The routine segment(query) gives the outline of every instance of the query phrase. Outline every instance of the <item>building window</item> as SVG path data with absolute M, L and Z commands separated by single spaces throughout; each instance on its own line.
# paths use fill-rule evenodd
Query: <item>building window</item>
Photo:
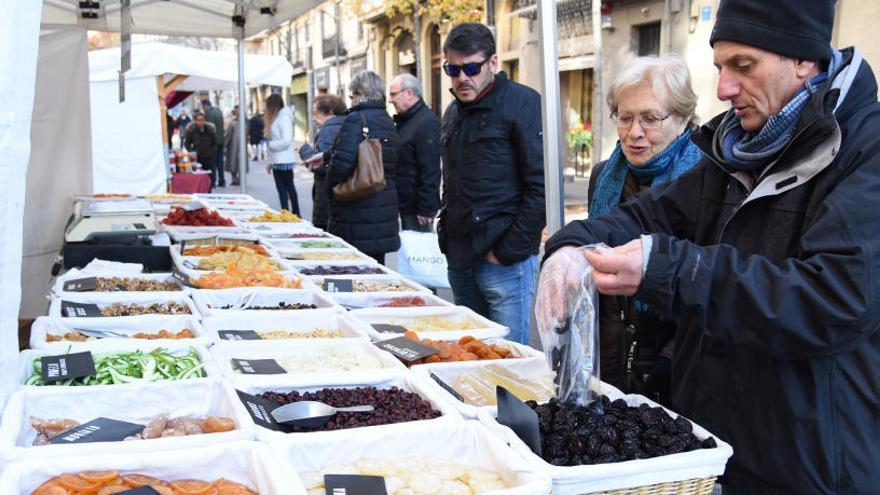
M 416 49 L 413 35 L 408 32 L 404 32 L 400 37 L 397 43 L 396 57 L 398 69 L 397 73 L 403 73 L 407 72 L 413 75 L 416 75 L 416 58 L 415 51 Z
M 638 51 L 637 49 L 638 56 L 659 55 L 660 49 L 661 22 L 656 22 L 635 27 L 636 31 L 637 43 Z

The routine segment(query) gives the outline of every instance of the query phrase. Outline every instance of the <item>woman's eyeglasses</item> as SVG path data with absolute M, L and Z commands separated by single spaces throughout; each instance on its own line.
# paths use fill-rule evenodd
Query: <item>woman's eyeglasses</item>
M 447 62 L 442 65 L 443 69 L 446 74 L 451 77 L 459 77 L 462 72 L 469 77 L 473 77 L 481 73 L 482 67 L 488 60 L 487 58 L 481 62 L 473 62 L 457 65 L 450 64 Z
M 636 120 L 643 129 L 656 129 L 661 127 L 664 120 L 668 119 L 672 114 L 667 114 L 664 116 L 648 113 L 636 115 L 630 114 L 619 114 L 616 112 L 612 112 L 610 116 L 612 121 L 621 129 L 627 129 L 631 127 Z

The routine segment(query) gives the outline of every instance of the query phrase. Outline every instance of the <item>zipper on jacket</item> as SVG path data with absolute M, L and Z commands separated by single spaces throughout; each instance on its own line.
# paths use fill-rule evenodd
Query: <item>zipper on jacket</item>
M 620 295 L 619 302 L 621 305 L 620 315 L 621 321 L 624 327 L 622 347 L 624 362 L 623 382 L 626 388 L 626 393 L 635 393 L 632 380 L 633 365 L 638 346 L 638 342 L 636 338 L 636 327 L 630 320 L 628 313 L 629 305 L 629 298 Z

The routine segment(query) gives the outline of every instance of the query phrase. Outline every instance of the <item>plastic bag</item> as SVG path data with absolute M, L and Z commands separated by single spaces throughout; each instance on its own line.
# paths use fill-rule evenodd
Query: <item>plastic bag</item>
M 597 399 L 599 387 L 598 295 L 592 275 L 592 268 L 581 255 L 583 251 L 589 249 L 608 249 L 604 244 L 578 248 L 578 270 L 566 270 L 569 276 L 573 273 L 580 273 L 579 284 L 566 283 L 565 278 L 553 277 L 568 267 L 561 266 L 545 268 L 558 273 L 542 273 L 542 279 L 546 276 L 553 283 L 565 285 L 561 295 L 564 299 L 563 303 L 564 317 L 550 321 L 540 317 L 536 318 L 545 355 L 552 370 L 556 373 L 557 399 L 563 402 L 585 406 Z M 549 304 L 539 297 L 538 305 Z
M 436 288 L 450 288 L 447 272 L 447 260 L 440 250 L 437 233 L 428 233 L 405 230 L 399 233 L 401 244 L 397 254 L 397 271 L 404 276 L 426 286 Z

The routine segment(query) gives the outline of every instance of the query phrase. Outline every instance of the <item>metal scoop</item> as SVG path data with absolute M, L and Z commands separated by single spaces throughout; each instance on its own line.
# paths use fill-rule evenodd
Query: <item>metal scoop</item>
M 297 426 L 310 427 L 316 427 L 321 426 L 325 423 L 334 415 L 339 412 L 373 412 L 375 407 L 368 405 L 336 408 L 319 401 L 301 401 L 284 405 L 273 410 L 270 413 L 276 422 Z

